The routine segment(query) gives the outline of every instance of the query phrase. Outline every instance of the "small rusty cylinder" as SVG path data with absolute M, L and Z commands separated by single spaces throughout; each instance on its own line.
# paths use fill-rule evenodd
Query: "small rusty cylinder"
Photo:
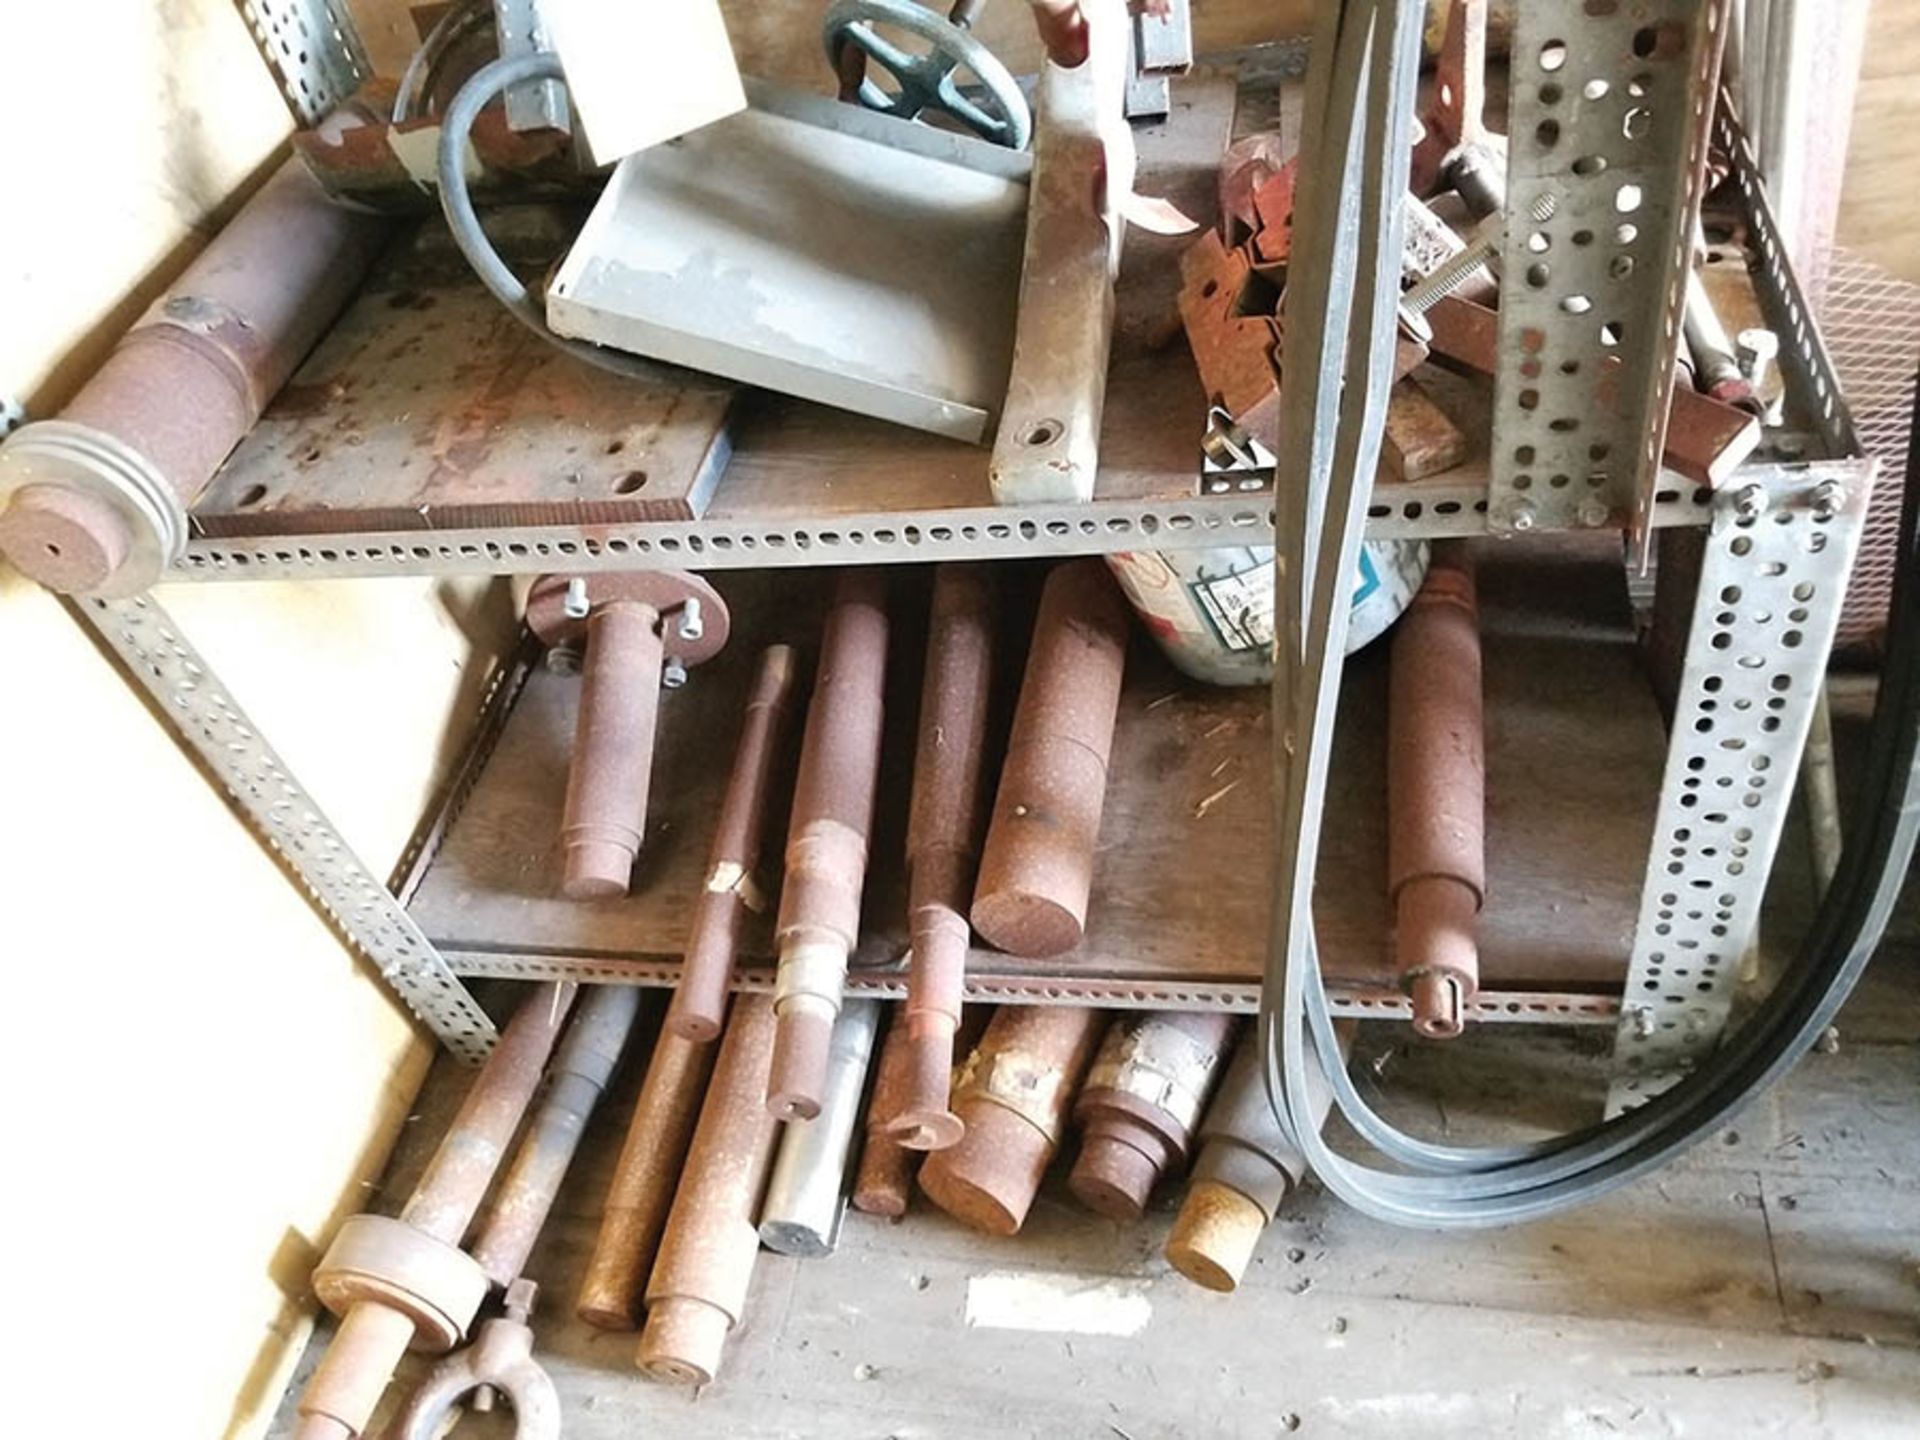
M 681 975 L 665 1018 L 666 1029 L 688 1040 L 710 1041 L 719 1035 L 734 970 L 740 928 L 747 911 L 761 909 L 765 901 L 755 873 L 762 849 L 772 774 L 791 713 L 795 678 L 794 652 L 784 644 L 765 649 L 747 701 L 744 723 L 710 850 L 705 884 L 694 902 L 694 915 Z
M 1460 1034 L 1465 1008 L 1478 988 L 1478 956 L 1475 918 L 1485 895 L 1484 758 L 1480 644 L 1472 569 L 1457 542 L 1436 544 L 1425 582 L 1395 630 L 1391 656 L 1389 728 L 1389 892 L 1395 907 L 1395 966 L 1413 999 L 1415 1029 L 1434 1039 Z
M 358 288 L 390 231 L 387 219 L 334 205 L 297 158 L 278 169 L 136 324 L 58 417 L 24 426 L 0 451 L 0 553 L 22 572 L 57 591 L 122 596 L 147 589 L 185 548 L 186 510 Z
M 663 1029 L 655 1045 L 605 1203 L 600 1228 L 575 1308 L 585 1322 L 607 1330 L 633 1330 L 639 1323 L 644 1292 L 705 1092 L 716 1046 L 691 1040 Z
M 728 1336 L 742 1316 L 759 1241 L 755 1226 L 778 1127 L 763 1102 L 774 1048 L 775 1015 L 771 997 L 753 993 L 737 997 L 715 1063 L 714 1072 L 647 1290 L 647 1318 L 637 1351 L 637 1365 L 653 1378 L 697 1385 L 712 1381 Z
M 664 656 L 659 615 L 650 607 L 635 602 L 616 602 L 596 608 L 588 619 L 579 710 L 562 827 L 564 855 L 563 891 L 569 898 L 597 898 L 625 894 L 644 833 Z
M 814 1119 L 790 1121 L 783 1127 L 760 1218 L 760 1242 L 776 1253 L 804 1258 L 821 1258 L 835 1250 L 847 1196 L 847 1174 L 882 1002 L 868 997 L 847 1000 L 835 1025 L 827 1081 L 821 1112 Z
M 920 1171 L 919 1186 L 939 1207 L 967 1226 L 1001 1236 L 1019 1231 L 1060 1140 L 1071 1103 L 1099 1039 L 1106 1016 L 1091 1008 L 1055 1006 L 1004 1006 L 999 1009 L 953 1086 L 953 1103 L 966 1131 L 955 1146 L 932 1153 Z
M 1236 1046 L 1225 1076 L 1198 1129 L 1200 1145 L 1187 1194 L 1165 1245 L 1166 1258 L 1183 1276 L 1207 1289 L 1228 1293 L 1237 1287 L 1262 1234 L 1308 1171 L 1305 1158 L 1282 1130 L 1268 1095 L 1257 1029 L 1249 1026 Z M 1331 1106 L 1331 1091 L 1316 1067 L 1309 1069 L 1313 1123 L 1322 1125 Z M 1343 1052 L 1351 1032 L 1344 1026 L 1341 1033 Z
M 776 1119 L 810 1118 L 819 1112 L 834 1021 L 840 1009 L 848 957 L 857 939 L 880 755 L 888 632 L 885 581 L 877 571 L 855 569 L 840 576 L 826 624 L 797 776 L 785 858 L 785 874 L 776 930 L 779 954 L 775 993 L 778 1034 L 766 1102 Z
M 526 998 L 477 1075 L 459 1111 L 398 1219 L 374 1215 L 355 1215 L 343 1225 L 313 1275 L 314 1292 L 325 1306 L 343 1318 L 339 1333 L 309 1380 L 299 1403 L 302 1440 L 362 1435 L 401 1355 L 411 1346 L 441 1352 L 459 1343 L 488 1290 L 486 1273 L 458 1247 L 523 1116 L 576 995 L 572 981 L 541 985 Z
M 971 914 L 973 928 L 995 948 L 1022 957 L 1050 957 L 1074 948 L 1083 932 L 1129 633 L 1128 610 L 1104 561 L 1092 557 L 1056 566 L 1046 582 L 978 877 Z
M 1110 1024 L 1076 1102 L 1073 1116 L 1083 1131 L 1082 1147 L 1069 1176 L 1069 1188 L 1087 1208 L 1113 1219 L 1136 1220 L 1142 1215 L 1154 1188 L 1165 1175 L 1185 1165 L 1196 1125 L 1221 1073 L 1235 1027 L 1235 1016 L 1217 1012 L 1129 1013 Z
M 549 1071 L 546 1087 L 471 1251 L 492 1284 L 503 1289 L 519 1278 L 571 1164 L 585 1128 L 625 1048 L 639 1008 L 639 988 L 620 984 L 592 986 L 582 1001 Z
M 972 937 L 966 913 L 974 882 L 986 816 L 982 777 L 994 656 L 995 596 L 989 567 L 981 564 L 946 564 L 936 569 L 908 831 L 910 962 L 905 1018 L 914 1055 L 906 1092 L 887 1133 L 912 1149 L 942 1149 L 958 1141 L 962 1129 L 948 1102 L 956 1033 L 961 1018 L 965 965 Z
M 890 1135 L 908 1088 L 914 1049 L 902 1006 L 890 1006 L 865 1116 L 863 1141 L 851 1201 L 856 1210 L 889 1218 L 900 1218 L 908 1208 L 912 1184 L 921 1159 L 919 1152 L 902 1145 Z

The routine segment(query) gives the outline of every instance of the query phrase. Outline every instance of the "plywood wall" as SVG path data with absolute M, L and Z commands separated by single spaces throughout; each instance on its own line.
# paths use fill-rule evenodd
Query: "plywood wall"
M 7 1020 L 0 1084 L 8 1098 L 6 1206 L 12 1324 L 7 1433 L 45 1437 L 138 1433 L 173 1440 L 260 1435 L 308 1332 L 307 1275 L 335 1223 L 364 1202 L 433 1052 L 361 963 L 351 957 L 57 603 L 0 566 L 0 990 Z M 17 58 L 0 98 L 8 155 L 0 265 L 0 390 L 50 414 L 279 154 L 289 118 L 231 0 L 93 0 L 86 5 L 8 4 L 5 46 Z M 485 592 L 400 580 L 346 584 L 165 588 L 159 593 L 365 857 L 380 868 L 396 860 L 471 701 L 475 654 L 506 634 L 509 617 Z
M 1920 284 L 1920 5 L 1910 0 L 1874 0 L 1868 14 L 1867 38 L 1853 118 L 1849 154 L 1842 188 L 1837 240 L 1841 246 L 1871 259 L 1907 281 Z

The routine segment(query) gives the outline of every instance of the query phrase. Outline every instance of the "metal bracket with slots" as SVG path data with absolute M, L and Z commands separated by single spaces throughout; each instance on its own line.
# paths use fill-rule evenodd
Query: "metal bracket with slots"
M 1742 958 L 1755 931 L 1839 616 L 1871 489 L 1873 461 L 1845 460 L 1800 467 L 1750 468 L 1719 498 L 1707 540 L 1615 1044 L 1615 1073 L 1608 1113 L 1629 1109 L 1669 1087 L 1717 1043 L 1733 1003 Z
M 124 662 L 127 676 L 145 690 L 172 725 L 180 742 L 205 765 L 264 840 L 300 878 L 312 897 L 343 934 L 374 963 L 384 981 L 451 1051 L 468 1061 L 483 1059 L 497 1035 L 492 1023 L 386 886 L 363 864 L 158 602 L 149 595 L 123 600 L 86 599 L 72 608 Z
M 371 66 L 343 0 L 240 0 L 240 9 L 297 122 L 310 128 L 354 93 L 371 75 Z
M 1507 205 L 1488 516 L 1492 530 L 1571 528 L 1597 495 L 1614 523 L 1629 516 L 1641 555 L 1649 537 L 1705 159 L 1728 0 L 1656 0 L 1633 6 L 1596 5 L 1583 0 L 1532 0 L 1516 10 L 1511 71 Z

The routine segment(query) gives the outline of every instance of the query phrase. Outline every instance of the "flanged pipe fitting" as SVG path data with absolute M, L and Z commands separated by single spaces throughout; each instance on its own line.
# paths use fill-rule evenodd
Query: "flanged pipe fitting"
M 721 651 L 729 634 L 729 614 L 719 594 L 703 578 L 684 571 L 652 571 L 627 574 L 547 575 L 536 582 L 528 596 L 526 621 L 547 646 L 582 647 L 580 703 L 563 817 L 563 893 L 574 899 L 602 898 L 625 894 L 644 834 L 659 698 L 666 667 L 698 665 Z

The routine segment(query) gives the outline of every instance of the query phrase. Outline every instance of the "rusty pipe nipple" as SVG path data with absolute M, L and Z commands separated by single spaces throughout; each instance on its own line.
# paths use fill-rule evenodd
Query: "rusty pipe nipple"
M 1458 1037 L 1464 1030 L 1464 988 L 1458 975 L 1440 971 L 1426 971 L 1412 977 L 1411 992 L 1414 1028 L 1421 1034 L 1431 1039 L 1449 1039 Z

